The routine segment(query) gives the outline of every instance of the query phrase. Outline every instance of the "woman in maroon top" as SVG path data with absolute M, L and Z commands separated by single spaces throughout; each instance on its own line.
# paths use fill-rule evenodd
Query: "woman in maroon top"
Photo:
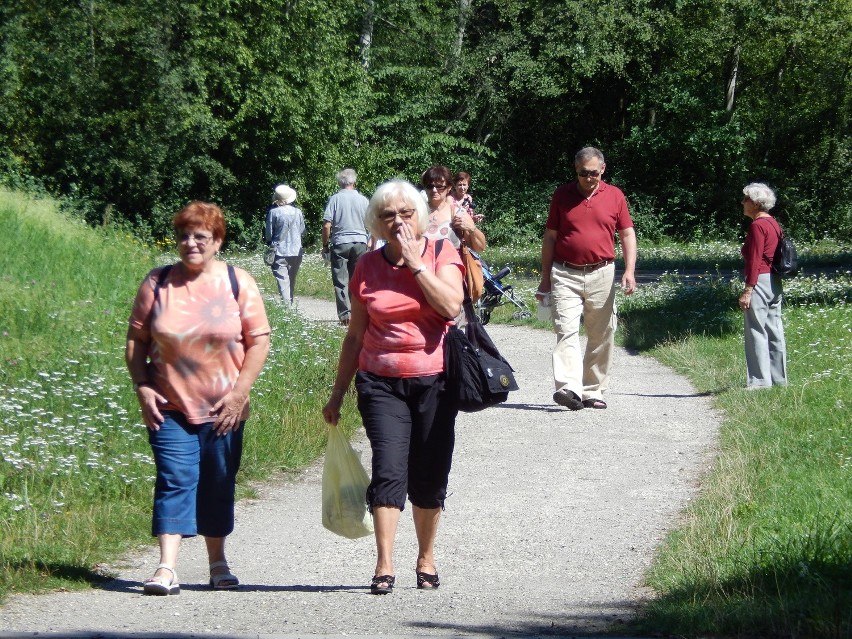
M 771 268 L 781 234 L 781 229 L 777 222 L 768 212 L 775 205 L 776 199 L 774 192 L 766 185 L 761 183 L 751 183 L 743 189 L 744 196 L 742 203 L 744 214 L 752 220 L 741 252 L 745 261 L 744 277 L 745 289 L 739 299 L 739 306 L 744 312 L 744 337 L 747 368 L 747 386 L 748 390 L 768 388 L 774 385 L 787 386 L 786 365 L 786 348 L 781 314 L 782 294 L 782 280 Z

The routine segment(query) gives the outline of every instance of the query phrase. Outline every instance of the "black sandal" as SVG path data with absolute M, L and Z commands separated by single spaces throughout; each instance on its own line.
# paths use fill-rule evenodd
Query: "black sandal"
M 395 576 L 391 575 L 377 575 L 372 578 L 370 589 L 370 594 L 377 595 L 388 594 L 392 592 L 395 582 Z
M 595 398 L 591 398 L 582 401 L 584 408 L 599 409 L 606 409 L 607 405 L 605 401 L 601 399 Z
M 440 582 L 438 574 L 431 574 L 419 571 L 416 571 L 417 583 L 417 588 L 427 590 L 437 589 L 440 585 Z

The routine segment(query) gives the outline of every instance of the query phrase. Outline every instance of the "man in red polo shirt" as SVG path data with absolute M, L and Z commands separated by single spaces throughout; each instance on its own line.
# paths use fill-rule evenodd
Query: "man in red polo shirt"
M 605 165 L 603 153 L 594 147 L 585 147 L 574 156 L 577 181 L 560 186 L 553 194 L 542 245 L 542 279 L 536 296 L 540 304 L 550 294 L 557 343 L 552 356 L 555 385 L 554 402 L 572 410 L 587 408 L 606 409 L 602 394 L 608 385 L 616 325 L 614 275 L 615 231 L 619 233 L 625 265 L 621 286 L 627 296 L 635 291 L 636 237 L 625 197 L 621 190 L 601 180 Z M 581 352 L 579 332 L 581 314 L 584 318 L 587 341 L 585 353 Z

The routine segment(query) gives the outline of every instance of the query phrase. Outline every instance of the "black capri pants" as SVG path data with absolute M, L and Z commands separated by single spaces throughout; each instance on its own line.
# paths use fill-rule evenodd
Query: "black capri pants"
M 444 391 L 445 381 L 444 374 L 409 378 L 384 377 L 358 370 L 355 382 L 358 398 L 358 407 L 372 450 L 372 478 L 366 497 L 370 511 L 377 506 L 396 507 L 403 511 L 407 495 L 413 505 L 425 509 L 444 508 L 455 440 L 455 421 L 458 410 Z

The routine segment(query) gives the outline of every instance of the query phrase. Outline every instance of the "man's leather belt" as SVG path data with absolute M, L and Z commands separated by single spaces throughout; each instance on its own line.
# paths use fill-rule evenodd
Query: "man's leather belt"
M 582 271 L 588 273 L 613 263 L 613 259 L 607 259 L 596 263 L 583 265 L 570 263 L 571 262 L 557 262 L 561 265 L 566 268 Z

